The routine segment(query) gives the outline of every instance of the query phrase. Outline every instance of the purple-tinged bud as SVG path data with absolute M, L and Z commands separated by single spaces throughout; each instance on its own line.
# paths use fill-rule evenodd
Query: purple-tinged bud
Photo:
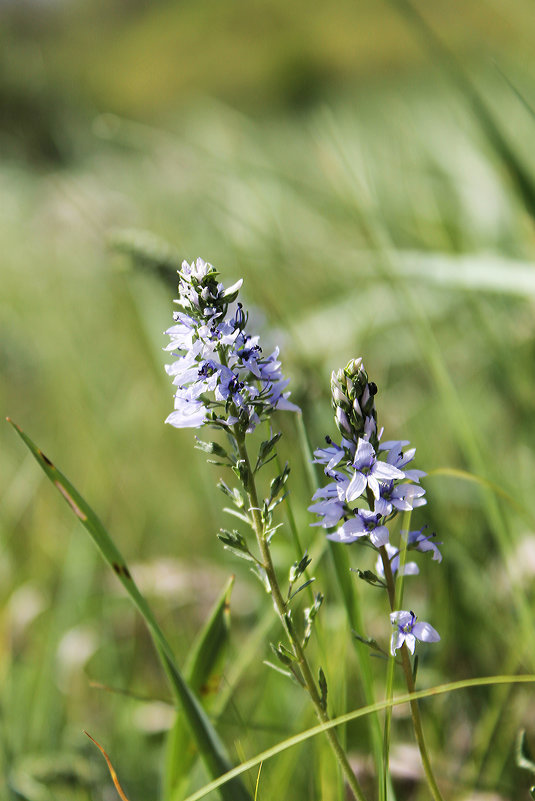
M 338 427 L 343 436 L 357 444 L 360 438 L 366 438 L 375 449 L 378 445 L 378 441 L 374 397 L 377 391 L 376 385 L 372 382 L 368 382 L 368 377 L 361 358 L 357 358 L 350 361 L 346 367 L 332 373 L 331 384 L 332 404 L 336 411 L 335 420 Z
M 335 422 L 339 430 L 343 437 L 348 438 L 353 436 L 353 430 L 347 415 L 340 407 L 336 407 L 335 416 Z

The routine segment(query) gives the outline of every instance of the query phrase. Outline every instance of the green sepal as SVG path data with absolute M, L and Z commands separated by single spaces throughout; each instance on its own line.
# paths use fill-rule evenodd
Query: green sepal
M 386 588 L 386 583 L 370 570 L 362 571 L 358 568 L 353 570 L 359 578 L 372 586 L 383 588 Z
M 221 458 L 229 459 L 228 455 L 224 448 L 216 442 L 212 441 L 208 442 L 202 440 L 195 436 L 195 448 L 204 452 L 215 455 Z
M 256 562 L 256 558 L 251 553 L 247 545 L 245 538 L 237 530 L 229 531 L 225 529 L 221 529 L 217 535 L 218 539 L 222 542 L 225 549 L 231 551 L 234 555 L 252 562 Z

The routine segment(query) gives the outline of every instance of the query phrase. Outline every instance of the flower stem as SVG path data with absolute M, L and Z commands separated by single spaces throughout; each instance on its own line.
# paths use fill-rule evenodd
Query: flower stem
M 411 700 L 410 704 L 411 714 L 414 731 L 428 785 L 434 801 L 444 801 L 437 784 L 431 765 L 425 741 L 419 707 L 417 700 Z M 391 611 L 395 611 L 396 601 L 396 586 L 389 557 L 384 546 L 379 549 L 383 565 Z M 415 690 L 415 686 L 412 667 L 408 649 L 405 641 L 401 648 L 402 665 L 408 691 L 412 694 Z
M 321 723 L 327 723 L 330 719 L 320 695 L 300 639 L 293 625 L 280 589 L 274 568 L 268 543 L 266 539 L 254 476 L 246 447 L 244 434 L 235 425 L 234 430 L 239 456 L 246 468 L 242 473 L 245 477 L 244 486 L 249 502 L 249 509 L 252 519 L 252 525 L 257 541 L 261 557 L 262 566 L 265 572 L 276 611 L 286 632 L 303 679 L 304 685 L 314 706 L 317 717 Z M 325 733 L 342 771 L 357 801 L 366 801 L 364 794 L 334 729 L 330 728 Z

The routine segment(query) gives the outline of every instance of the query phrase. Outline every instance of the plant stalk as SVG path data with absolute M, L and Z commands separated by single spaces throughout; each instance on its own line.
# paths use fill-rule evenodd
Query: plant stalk
M 410 705 L 412 721 L 416 739 L 428 785 L 434 801 L 444 801 L 437 784 L 431 765 L 425 741 L 419 707 L 417 700 L 411 700 Z M 396 586 L 389 557 L 384 546 L 379 549 L 382 561 L 391 611 L 396 611 Z M 405 641 L 400 649 L 402 660 L 402 665 L 405 676 L 406 683 L 409 693 L 415 693 L 415 686 L 411 662 L 407 646 Z
M 249 511 L 252 517 L 253 528 L 261 556 L 261 562 L 267 578 L 275 608 L 289 639 L 307 691 L 314 706 L 317 717 L 322 724 L 330 721 L 329 715 L 323 707 L 319 692 L 299 637 L 287 612 L 286 604 L 283 598 L 274 569 L 269 546 L 266 540 L 255 481 L 248 454 L 243 433 L 235 425 L 234 432 L 240 458 L 246 466 L 245 474 L 247 478 L 245 489 L 249 503 Z M 364 794 L 334 729 L 327 729 L 325 733 L 342 771 L 357 801 L 366 801 Z

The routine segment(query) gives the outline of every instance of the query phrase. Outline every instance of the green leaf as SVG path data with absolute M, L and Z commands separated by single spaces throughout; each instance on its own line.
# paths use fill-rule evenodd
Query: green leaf
M 375 639 L 370 637 L 365 637 L 359 634 L 355 631 L 352 631 L 353 634 L 356 640 L 367 646 L 373 650 L 375 650 L 381 653 L 386 655 L 386 652 L 380 647 Z
M 291 594 L 288 599 L 288 601 L 289 601 L 293 600 L 296 595 L 304 589 L 310 585 L 316 580 L 315 577 L 311 577 L 311 578 L 307 580 L 301 585 L 293 592 Z
M 258 455 L 257 461 L 254 470 L 255 472 L 266 463 L 266 460 L 279 440 L 282 435 L 281 433 L 276 433 L 271 439 L 261 442 Z
M 230 761 L 223 744 L 197 698 L 191 691 L 177 665 L 172 651 L 147 602 L 135 584 L 124 559 L 95 513 L 75 488 L 23 431 L 8 417 L 8 422 L 13 426 L 40 466 L 89 533 L 101 554 L 111 567 L 143 618 L 150 632 L 159 657 L 177 702 L 181 706 L 210 775 L 217 777 L 230 769 Z M 226 801 L 250 801 L 250 795 L 241 780 L 220 791 Z
M 289 581 L 292 585 L 305 571 L 312 561 L 307 552 L 305 553 L 299 562 L 295 562 L 292 566 L 289 573 Z
M 184 671 L 185 677 L 192 691 L 199 696 L 204 707 L 210 707 L 220 683 L 222 666 L 225 658 L 229 641 L 230 617 L 230 597 L 235 577 L 231 577 L 216 601 L 210 616 L 195 641 L 189 654 Z M 174 726 L 169 733 L 167 747 L 164 798 L 171 798 L 178 787 L 182 790 L 197 756 L 197 750 L 192 742 L 191 736 L 184 724 L 184 715 L 178 712 Z
M 288 463 L 286 463 L 281 474 L 274 478 L 271 482 L 270 486 L 270 490 L 269 505 L 275 499 L 281 490 L 284 486 L 289 476 L 290 470 Z
M 280 642 L 277 647 L 272 643 L 269 644 L 273 652 L 282 664 L 288 667 L 292 666 L 292 663 L 296 661 L 295 655 L 286 647 Z

